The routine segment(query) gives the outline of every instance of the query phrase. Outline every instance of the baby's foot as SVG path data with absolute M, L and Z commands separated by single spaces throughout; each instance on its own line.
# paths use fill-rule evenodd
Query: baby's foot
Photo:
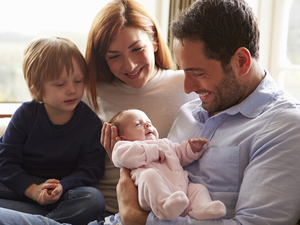
M 173 193 L 172 193 L 167 199 L 165 203 L 163 205 L 163 209 L 165 210 L 165 214 L 166 218 L 164 219 L 173 220 L 180 216 L 188 205 L 189 204 L 189 200 L 184 192 L 180 191 L 178 191 Z
M 190 216 L 198 220 L 214 219 L 222 217 L 226 214 L 226 208 L 224 204 L 220 201 L 213 201 L 203 207 L 203 205 L 193 205 L 190 212 L 189 213 Z

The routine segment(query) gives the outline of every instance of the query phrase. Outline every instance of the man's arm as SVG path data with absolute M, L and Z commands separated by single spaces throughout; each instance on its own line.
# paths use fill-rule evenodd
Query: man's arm
M 136 186 L 135 186 L 130 177 L 130 170 L 126 169 L 121 169 L 119 182 L 117 186 L 117 199 L 118 197 L 119 210 L 120 216 L 124 225 L 142 225 L 146 224 L 146 221 L 149 214 L 149 212 L 142 210 L 139 205 L 138 200 L 138 195 Z

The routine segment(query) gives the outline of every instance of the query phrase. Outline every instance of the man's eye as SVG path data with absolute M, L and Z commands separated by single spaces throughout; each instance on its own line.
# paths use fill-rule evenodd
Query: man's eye
M 193 72 L 193 75 L 197 77 L 203 76 L 204 74 L 205 73 L 201 73 Z

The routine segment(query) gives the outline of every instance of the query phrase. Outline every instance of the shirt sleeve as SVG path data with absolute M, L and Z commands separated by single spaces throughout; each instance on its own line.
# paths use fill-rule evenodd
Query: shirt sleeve
M 33 181 L 27 173 L 22 167 L 23 157 L 22 150 L 28 134 L 29 134 L 34 116 L 35 110 L 36 109 L 27 107 L 32 107 L 35 105 L 22 104 L 16 111 L 12 117 L 10 122 L 5 132 L 0 139 L 0 181 L 6 186 L 20 195 L 23 195 L 25 191 L 28 187 L 34 183 Z
M 92 126 L 94 127 L 90 126 L 90 133 L 87 133 L 85 137 L 82 137 L 85 141 L 83 146 L 78 157 L 78 163 L 74 171 L 70 175 L 63 177 L 60 181 L 64 189 L 64 194 L 68 190 L 77 187 L 91 185 L 97 183 L 104 174 L 105 166 L 105 156 L 106 152 L 104 148 L 100 143 L 100 139 L 102 124 L 99 118 L 97 117 Z
M 123 168 L 133 169 L 146 165 L 153 161 L 159 160 L 158 145 L 156 144 L 149 144 L 137 141 L 132 142 L 128 141 L 120 141 L 118 142 L 117 142 L 114 148 L 112 155 L 112 159 L 115 165 L 116 166 L 120 168 L 125 167 Z
M 168 144 L 175 153 L 180 161 L 180 165 L 184 167 L 185 166 L 200 158 L 202 154 L 203 153 L 198 152 L 194 153 L 191 148 L 190 145 L 187 140 L 184 141 L 180 144 L 176 142 L 172 142 L 165 138 L 163 139 L 162 140 Z

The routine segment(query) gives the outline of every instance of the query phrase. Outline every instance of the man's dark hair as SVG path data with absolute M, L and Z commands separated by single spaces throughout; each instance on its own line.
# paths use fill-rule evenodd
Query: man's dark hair
M 232 56 L 239 47 L 244 47 L 248 49 L 253 58 L 258 59 L 259 57 L 259 37 L 260 35 L 257 20 L 251 7 L 243 0 L 198 0 L 192 4 L 189 8 L 182 12 L 179 19 L 172 21 L 171 28 L 174 38 L 183 41 L 183 39 L 194 41 L 202 41 L 204 44 L 204 53 L 207 58 L 218 60 L 222 63 L 222 67 L 225 68 L 230 62 Z

